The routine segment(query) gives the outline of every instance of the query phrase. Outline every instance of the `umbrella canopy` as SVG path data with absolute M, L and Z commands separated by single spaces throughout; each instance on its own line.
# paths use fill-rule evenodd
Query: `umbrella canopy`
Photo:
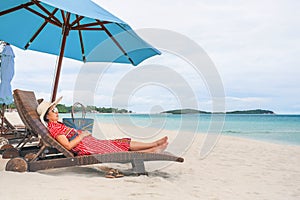
M 13 101 L 11 85 L 11 82 L 14 75 L 14 58 L 15 56 L 13 51 L 10 45 L 6 45 L 3 50 L 1 54 L 1 59 L 0 76 L 1 80 L 0 85 L 0 103 L 8 105 L 12 103 Z
M 138 35 L 134 33 L 130 26 L 93 2 L 89 0 L 39 0 L 2 0 L 0 6 L 0 22 L 1 26 L 0 39 L 8 42 L 22 49 L 27 49 L 59 55 L 55 80 L 52 97 L 52 101 L 55 99 L 57 90 L 62 61 L 63 57 L 84 61 L 100 61 L 106 62 L 129 63 L 137 65 L 144 60 L 160 53 L 159 51 L 141 39 Z M 88 56 L 97 46 L 97 56 L 92 56 L 90 60 Z M 106 44 L 103 49 L 99 48 L 104 40 Z M 123 36 L 118 37 L 119 33 Z

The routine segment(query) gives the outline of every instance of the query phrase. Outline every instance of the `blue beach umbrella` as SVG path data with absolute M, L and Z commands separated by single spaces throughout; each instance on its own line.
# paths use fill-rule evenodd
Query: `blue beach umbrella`
M 63 57 L 67 57 L 85 62 L 91 61 L 93 62 L 100 61 L 105 62 L 128 63 L 133 65 L 137 65 L 144 60 L 152 56 L 160 54 L 158 50 L 154 48 L 143 40 L 132 30 L 130 26 L 98 5 L 89 0 L 2 0 L 0 6 L 0 22 L 1 26 L 0 35 L 0 39 L 8 42 L 22 49 L 29 49 L 50 54 L 59 55 L 58 60 L 52 94 L 52 102 L 56 97 L 57 90 Z M 97 56 L 93 55 L 89 61 L 89 55 L 97 46 Z M 105 41 L 105 44 L 101 50 L 101 43 Z
M 0 103 L 8 105 L 12 103 L 13 101 L 11 85 L 11 82 L 14 75 L 14 58 L 15 56 L 13 51 L 11 47 L 7 44 L 4 48 L 1 54 L 1 58 L 0 75 L 1 80 L 0 81 Z

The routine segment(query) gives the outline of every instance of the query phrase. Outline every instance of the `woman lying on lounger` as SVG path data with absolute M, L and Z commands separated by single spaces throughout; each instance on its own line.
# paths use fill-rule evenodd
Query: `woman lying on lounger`
M 161 152 L 165 150 L 168 144 L 167 139 L 169 138 L 164 137 L 156 141 L 150 143 L 146 143 L 133 141 L 129 138 L 125 138 L 112 140 L 100 140 L 92 136 L 89 131 L 82 131 L 71 128 L 58 121 L 59 117 L 58 112 L 56 106 L 62 98 L 61 96 L 59 99 L 52 103 L 47 102 L 43 101 L 38 105 L 37 111 L 40 116 L 41 121 L 47 126 L 52 137 L 53 137 L 62 145 L 67 149 L 72 151 L 78 155 L 102 154 L 107 153 L 128 151 L 149 152 Z

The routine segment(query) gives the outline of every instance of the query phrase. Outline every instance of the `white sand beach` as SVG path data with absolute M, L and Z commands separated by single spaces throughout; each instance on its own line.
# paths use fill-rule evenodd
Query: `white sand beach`
M 222 136 L 213 150 L 205 159 L 200 159 L 199 154 L 200 145 L 203 141 L 203 135 L 197 134 L 193 143 L 183 155 L 185 163 L 168 163 L 169 165 L 161 169 L 149 172 L 149 176 L 126 176 L 122 178 L 109 179 L 104 177 L 106 167 L 115 167 L 122 170 L 127 168 L 131 165 L 111 164 L 99 164 L 91 166 L 65 168 L 33 172 L 18 173 L 5 171 L 5 165 L 8 160 L 0 159 L 0 200 L 23 199 L 47 199 L 51 200 L 66 199 L 140 199 L 183 199 L 234 200 L 261 199 L 280 200 L 284 199 L 295 200 L 300 199 L 300 146 L 281 145 L 227 136 Z M 104 124 L 105 131 L 113 132 L 115 136 L 123 133 L 112 125 Z M 164 131 L 164 134 L 170 136 L 170 146 L 175 133 L 171 131 Z M 146 170 L 152 164 L 146 162 Z

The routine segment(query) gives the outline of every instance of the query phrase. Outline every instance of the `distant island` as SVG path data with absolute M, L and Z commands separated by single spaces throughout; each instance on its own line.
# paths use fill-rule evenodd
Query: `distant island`
M 233 111 L 225 112 L 226 113 L 216 112 L 209 112 L 193 109 L 178 109 L 176 110 L 172 110 L 161 112 L 163 114 L 276 114 L 272 111 L 268 110 L 257 109 L 253 110 Z
M 86 112 L 89 113 L 132 113 L 132 111 L 124 109 L 112 108 L 99 107 L 93 106 L 86 106 L 85 109 Z M 72 112 L 72 106 L 67 106 L 63 104 L 58 104 L 57 107 L 60 113 L 68 113 Z M 80 108 L 75 108 L 74 112 L 81 112 L 82 110 L 82 108 L 78 107 Z

